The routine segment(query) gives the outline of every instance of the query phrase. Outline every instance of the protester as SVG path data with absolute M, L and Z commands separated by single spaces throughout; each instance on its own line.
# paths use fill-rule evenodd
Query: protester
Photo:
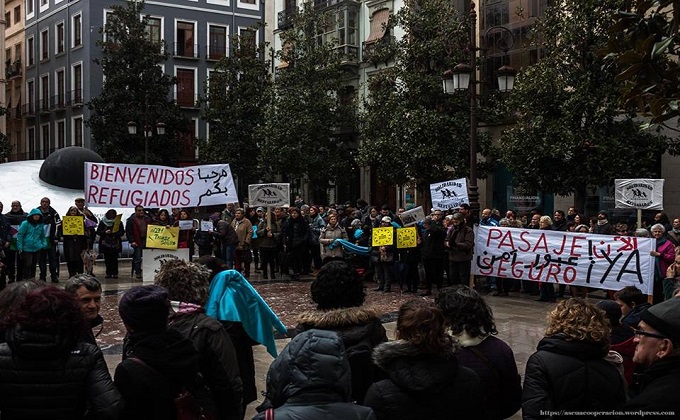
M 133 249 L 132 266 L 132 271 L 137 279 L 142 279 L 142 254 L 143 250 L 146 246 L 147 229 L 149 224 L 151 224 L 151 219 L 145 214 L 144 207 L 140 205 L 135 206 L 135 213 L 127 219 L 125 226 L 125 233 L 130 245 Z
M 178 219 L 174 222 L 173 226 L 180 226 L 180 229 L 178 237 L 178 248 L 183 249 L 189 249 L 189 261 L 193 260 L 195 248 L 194 243 L 194 239 L 196 232 L 196 226 L 194 226 L 194 220 L 190 216 L 187 210 L 181 209 L 178 213 Z M 190 227 L 186 228 L 186 225 L 183 229 L 180 225 L 181 222 L 190 224 Z
M 64 290 L 76 298 L 80 305 L 83 316 L 88 327 L 83 336 L 83 341 L 97 345 L 96 338 L 103 329 L 103 317 L 100 315 L 102 290 L 100 282 L 95 277 L 88 274 L 79 274 L 72 277 L 66 282 Z M 96 334 L 92 331 L 99 326 L 99 328 Z
M 276 257 L 281 233 L 280 230 L 280 225 L 273 221 L 268 222 L 266 217 L 263 217 L 258 224 L 259 249 L 260 253 L 260 265 L 262 273 L 262 279 L 268 280 L 270 275 L 272 279 L 276 279 Z
M 289 209 L 289 217 L 283 226 L 283 240 L 286 252 L 290 258 L 290 269 L 292 270 L 291 279 L 298 280 L 300 275 L 304 269 L 304 265 L 307 259 L 309 236 L 309 225 L 300 214 L 300 209 L 293 207 Z
M 5 257 L 4 261 L 8 282 L 12 282 L 16 280 L 20 280 L 24 279 L 23 270 L 23 263 L 21 253 L 17 248 L 17 238 L 10 240 L 10 244 L 5 243 Z M 4 215 L 10 228 L 18 229 L 23 222 L 27 219 L 28 214 L 22 210 L 21 202 L 14 200 L 11 204 L 11 210 Z
M 57 227 L 61 222 L 60 216 L 55 209 L 51 207 L 51 200 L 47 197 L 43 197 L 38 208 L 41 212 L 42 216 L 42 221 L 45 226 L 49 226 L 48 241 L 48 247 L 40 251 L 39 258 L 40 280 L 46 281 L 47 277 L 47 270 L 48 266 L 52 283 L 58 283 L 59 271 L 59 262 L 57 250 L 58 239 L 57 232 Z
M 398 314 L 396 332 L 397 341 L 380 344 L 374 351 L 374 359 L 376 364 L 387 378 L 374 383 L 367 391 L 364 404 L 372 408 L 378 420 L 397 419 L 406 420 L 463 418 L 464 419 L 487 419 L 479 379 L 473 371 L 461 365 L 456 361 L 454 340 L 446 333 L 444 317 L 439 309 L 427 301 L 421 300 L 411 300 L 401 306 Z
M 336 332 L 312 329 L 295 336 L 270 366 L 267 376 L 267 399 L 263 405 L 257 409 L 262 411 L 252 419 L 257 420 L 272 419 L 283 420 L 305 419 L 370 420 L 376 419 L 371 409 L 352 403 L 350 365 L 343 341 Z
M 664 281 L 668 267 L 674 262 L 675 256 L 674 244 L 667 238 L 665 227 L 661 223 L 656 223 L 650 229 L 651 235 L 656 241 L 656 245 L 654 250 L 650 251 L 650 255 L 654 257 L 655 268 L 654 271 L 654 283 L 653 298 L 655 303 L 671 298 L 674 286 L 670 281 L 666 282 Z
M 216 418 L 238 420 L 242 419 L 242 400 L 243 386 L 240 376 L 235 350 L 228 333 L 216 319 L 207 316 L 203 307 L 207 299 L 211 272 L 204 266 L 180 260 L 172 260 L 163 264 L 155 277 L 155 283 L 168 291 L 171 307 L 169 327 L 178 331 L 192 342 L 198 351 L 199 357 L 199 370 L 205 382 L 207 392 L 195 395 L 200 401 L 203 408 L 210 407 Z
M 467 226 L 461 213 L 455 213 L 452 217 L 451 222 L 453 226 L 447 237 L 447 243 L 449 252 L 448 257 L 449 262 L 448 269 L 449 278 L 448 281 L 450 285 L 462 284 L 466 285 L 469 281 L 471 262 L 473 256 L 474 240 L 474 234 L 472 228 Z
M 425 272 L 425 292 L 420 295 L 424 296 L 428 296 L 432 294 L 432 288 L 434 284 L 437 288 L 438 293 L 443 287 L 444 265 L 446 232 L 440 224 L 430 218 L 426 218 L 423 222 L 423 230 L 420 235 L 422 244 L 421 251 L 422 260 Z
M 98 225 L 98 220 L 96 216 L 91 212 L 89 208 L 85 206 L 85 198 L 79 197 L 74 200 L 74 206 L 78 208 L 79 214 L 83 215 L 85 219 L 84 223 L 85 227 L 85 234 L 88 240 L 87 244 L 87 248 L 90 249 L 92 248 L 96 237 L 96 228 Z
M 235 210 L 234 217 L 232 221 L 232 226 L 236 232 L 238 240 L 234 253 L 235 257 L 235 269 L 243 274 L 246 278 L 250 278 L 250 269 L 252 260 L 251 245 L 253 234 L 253 228 L 251 222 L 246 218 L 244 209 L 240 208 Z
M 604 312 L 582 299 L 571 298 L 560 302 L 550 311 L 545 336 L 539 343 L 536 352 L 530 356 L 527 362 L 524 382 L 522 411 L 524 419 L 542 419 L 551 417 L 545 412 L 575 411 L 606 411 L 620 409 L 625 402 L 625 391 L 623 378 L 616 366 L 604 358 L 608 355 L 610 328 Z
M 368 388 L 374 379 L 374 371 L 371 359 L 372 348 L 387 340 L 386 332 L 380 321 L 380 313 L 373 308 L 363 306 L 365 294 L 362 282 L 348 264 L 342 261 L 332 261 L 324 265 L 311 285 L 311 298 L 317 305 L 317 310 L 300 314 L 294 335 L 310 329 L 323 329 L 337 332 L 344 342 L 351 369 L 352 391 L 353 400 L 361 403 Z
M 457 340 L 461 348 L 456 353 L 456 358 L 461 365 L 471 369 L 479 376 L 483 395 L 487 396 L 489 404 L 487 410 L 489 419 L 504 419 L 510 417 L 520 409 L 522 397 L 521 381 L 512 349 L 502 340 L 496 337 L 498 333 L 491 309 L 479 293 L 464 284 L 452 287 L 444 288 L 435 299 L 435 303 L 443 313 L 450 331 Z
M 18 230 L 17 237 L 17 249 L 21 256 L 23 264 L 23 279 L 34 279 L 36 272 L 36 266 L 38 263 L 39 252 L 48 246 L 47 240 L 48 238 L 42 220 L 42 214 L 37 208 L 30 211 L 27 219 L 21 223 Z
M 125 408 L 122 418 L 129 420 L 164 420 L 177 418 L 175 399 L 183 389 L 192 389 L 195 385 L 199 368 L 199 356 L 192 342 L 176 330 L 167 328 L 168 316 L 170 305 L 167 292 L 164 288 L 153 285 L 131 287 L 119 301 L 119 313 L 128 333 L 124 342 L 123 361 L 116 367 L 114 381 L 125 402 Z
M 117 214 L 116 210 L 110 209 L 105 214 L 98 226 L 97 233 L 99 237 L 99 252 L 103 254 L 106 267 L 105 278 L 112 278 L 117 279 L 119 274 L 118 263 L 119 255 L 122 249 L 122 237 L 123 233 L 122 224 L 120 220 L 116 223 Z
M 66 260 L 69 277 L 84 273 L 84 263 L 82 257 L 82 252 L 88 249 L 88 241 L 87 232 L 84 226 L 84 216 L 80 212 L 76 206 L 71 206 L 65 215 L 71 217 L 81 217 L 83 226 L 83 234 L 76 234 L 72 232 L 64 232 L 65 224 L 60 225 L 58 229 L 58 235 L 63 242 L 64 259 Z
M 338 224 L 337 215 L 331 215 L 328 219 L 328 224 L 322 228 L 319 236 L 319 240 L 321 248 L 321 258 L 324 263 L 334 259 L 342 259 L 344 254 L 341 246 L 333 243 L 337 239 L 341 239 L 348 240 L 348 235 L 345 229 Z
M 635 367 L 633 362 L 633 358 L 636 345 L 634 341 L 634 337 L 633 330 L 626 325 L 622 324 L 620 320 L 622 316 L 621 307 L 615 301 L 607 300 L 602 300 L 596 304 L 596 307 L 604 311 L 611 325 L 610 342 L 610 349 L 618 353 L 622 356 L 623 362 L 624 377 L 628 386 L 632 386 Z
M 391 287 L 394 277 L 393 267 L 395 258 L 396 246 L 392 245 L 384 245 L 380 246 L 374 246 L 373 249 L 374 264 L 378 279 L 378 286 L 375 291 L 391 292 Z M 387 216 L 383 216 L 378 227 L 385 228 L 390 228 L 394 230 L 391 217 Z M 397 237 L 394 233 L 392 237 Z
M 7 342 L 0 345 L 0 410 L 3 420 L 24 419 L 45 419 L 68 420 L 88 418 L 114 420 L 120 418 L 122 403 L 120 396 L 112 381 L 102 353 L 97 346 L 80 341 L 85 326 L 79 305 L 70 294 L 54 287 L 44 287 L 29 293 L 22 302 L 2 320 L 2 329 L 7 331 L 6 336 Z
M 652 304 L 647 302 L 647 296 L 642 293 L 639 289 L 634 286 L 627 286 L 613 294 L 614 299 L 621 309 L 622 315 L 621 323 L 632 328 L 636 328 L 639 322 L 641 313 Z

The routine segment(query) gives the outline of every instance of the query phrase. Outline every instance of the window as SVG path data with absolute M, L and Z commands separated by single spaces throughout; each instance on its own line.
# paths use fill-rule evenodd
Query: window
M 82 64 L 77 64 L 72 67 L 72 75 L 73 79 L 72 80 L 73 92 L 72 96 L 74 104 L 82 104 L 83 100 L 82 87 Z
M 11 14 L 10 12 L 6 12 L 5 14 L 6 28 L 10 28 L 11 26 Z M 16 21 L 15 22 L 16 24 Z
M 50 89 L 49 86 L 49 75 L 43 75 L 40 79 L 41 86 L 40 87 L 41 91 L 40 106 L 41 111 L 48 110 L 49 108 Z
M 49 7 L 49 0 L 40 0 L 40 12 L 42 12 L 46 11 Z
M 194 79 L 195 71 L 192 69 L 177 69 L 177 105 L 185 107 L 195 107 L 195 88 Z
M 57 107 L 62 109 L 65 105 L 65 71 L 62 69 L 56 71 L 56 85 Z
M 209 46 L 208 57 L 211 59 L 218 60 L 226 55 L 227 51 L 227 28 L 223 26 L 209 25 Z
M 176 55 L 183 57 L 194 57 L 194 23 L 178 21 L 177 23 L 176 40 Z
M 83 121 L 82 117 L 77 117 L 73 119 L 73 139 L 74 141 L 72 145 L 82 147 L 83 145 Z
M 34 54 L 35 54 L 34 47 L 34 39 L 35 38 L 31 37 L 27 39 L 27 65 L 32 67 L 35 63 L 35 59 Z
M 35 112 L 35 91 L 34 80 L 29 80 L 27 83 L 27 113 L 32 116 Z
M 256 0 L 238 0 L 237 6 L 240 8 L 252 10 L 259 10 L 259 2 Z
M 41 60 L 47 60 L 49 57 L 49 33 L 48 29 L 44 29 L 46 30 L 41 31 L 41 39 L 40 44 L 41 56 Z
M 45 124 L 41 126 L 42 153 L 42 158 L 46 158 L 49 154 L 50 152 L 50 135 L 49 124 Z
M 82 16 L 79 14 L 72 17 L 72 47 L 77 47 L 82 45 Z
M 36 147 L 35 140 L 35 130 L 32 126 L 30 129 L 29 127 L 27 131 L 28 153 L 28 158 L 31 159 L 36 159 L 35 153 Z
M 20 61 L 22 57 L 22 47 L 21 43 L 16 43 L 14 49 L 15 47 L 15 59 L 16 61 Z
M 252 49 L 254 53 L 257 48 L 257 31 L 249 28 L 239 28 L 239 36 L 244 43 L 241 44 L 249 48 L 253 48 Z
M 64 52 L 65 44 L 64 46 L 65 41 L 64 24 L 64 22 L 61 22 L 56 25 L 55 31 L 56 29 L 56 54 L 59 54 Z
M 21 22 L 22 17 L 21 14 L 21 6 L 19 5 L 14 8 L 14 20 L 15 24 Z
M 62 119 L 62 121 L 58 121 L 56 126 L 57 128 L 57 149 L 61 149 L 65 147 L 65 123 Z
M 27 18 L 31 18 L 34 13 L 34 0 L 27 0 L 26 3 L 26 8 Z
M 150 41 L 154 43 L 159 44 L 162 38 L 161 35 L 161 18 L 149 18 L 147 24 L 146 31 Z

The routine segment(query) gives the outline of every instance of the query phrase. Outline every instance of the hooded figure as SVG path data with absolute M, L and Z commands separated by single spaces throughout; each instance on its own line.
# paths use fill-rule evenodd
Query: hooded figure
M 297 419 L 351 419 L 364 420 L 375 419 L 371 409 L 351 403 L 351 374 L 343 342 L 335 332 L 322 330 L 309 330 L 294 337 L 270 367 L 267 377 L 267 401 L 274 410 L 274 418 L 278 420 Z M 266 415 L 264 411 L 254 417 L 254 420 L 264 419 Z

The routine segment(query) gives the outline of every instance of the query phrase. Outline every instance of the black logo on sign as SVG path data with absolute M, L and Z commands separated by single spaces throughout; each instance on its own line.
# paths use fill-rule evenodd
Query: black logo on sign
M 270 189 L 263 189 L 262 192 L 265 197 L 275 197 L 276 195 L 275 191 L 274 191 Z
M 455 191 L 447 189 L 441 189 L 442 199 L 451 198 L 457 197 L 457 195 L 455 192 Z
M 643 191 L 638 188 L 636 188 L 632 190 L 633 196 L 635 198 L 647 198 L 647 196 L 646 192 Z

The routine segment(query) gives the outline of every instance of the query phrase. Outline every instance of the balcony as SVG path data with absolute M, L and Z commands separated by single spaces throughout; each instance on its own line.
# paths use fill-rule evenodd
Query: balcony
M 217 61 L 228 55 L 227 51 L 226 46 L 210 46 L 206 48 L 206 59 L 208 60 L 212 60 Z
M 178 43 L 174 43 L 173 56 L 177 58 L 199 59 L 199 52 L 199 44 L 195 44 L 183 42 Z
M 361 3 L 353 0 L 314 0 L 314 6 L 315 10 L 321 10 L 330 7 L 345 3 L 354 4 L 359 7 Z
M 16 77 L 21 76 L 22 72 L 22 64 L 21 60 L 17 60 L 10 64 L 9 61 L 6 64 L 6 79 L 10 79 Z
M 83 94 L 82 89 L 77 89 L 66 93 L 66 99 L 65 97 L 66 103 L 65 101 L 66 106 L 81 107 L 82 107 L 83 103 Z
M 29 102 L 28 104 L 23 105 L 22 115 L 28 117 L 34 117 L 35 115 L 36 108 L 34 103 Z
M 295 15 L 296 15 L 298 11 L 297 7 L 292 7 L 278 12 L 278 30 L 284 30 L 290 28 L 293 24 L 293 19 Z
M 374 42 L 362 42 L 362 48 L 363 52 L 362 57 L 364 62 L 376 63 L 389 61 L 391 57 L 391 53 L 387 47 L 396 44 L 396 36 L 383 36 L 383 37 Z

